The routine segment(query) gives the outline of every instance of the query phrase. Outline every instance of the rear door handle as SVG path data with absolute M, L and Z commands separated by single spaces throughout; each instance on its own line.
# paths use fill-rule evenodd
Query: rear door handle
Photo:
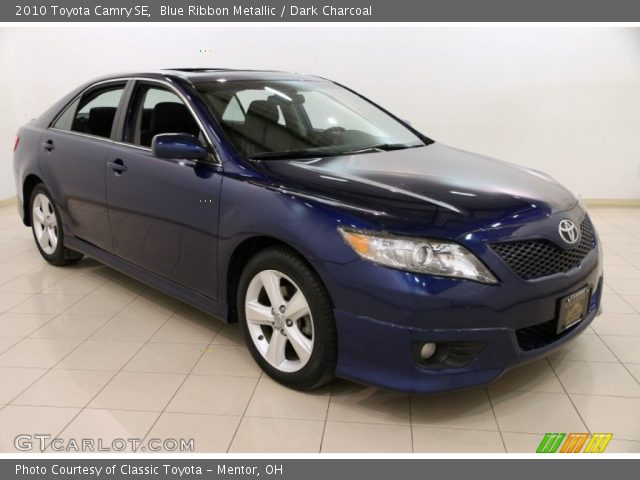
M 48 140 L 45 142 L 43 142 L 42 146 L 46 151 L 51 152 L 55 148 L 52 140 Z
M 122 159 L 117 159 L 116 160 L 108 162 L 108 166 L 118 175 L 119 175 L 127 171 L 127 168 Z

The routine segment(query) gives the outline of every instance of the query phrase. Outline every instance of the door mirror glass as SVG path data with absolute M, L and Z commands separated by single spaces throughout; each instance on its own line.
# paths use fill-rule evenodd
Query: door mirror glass
M 206 159 L 208 155 L 207 149 L 202 144 L 198 138 L 189 134 L 182 134 L 167 133 L 154 135 L 151 146 L 153 155 L 158 158 L 171 159 L 202 160 Z

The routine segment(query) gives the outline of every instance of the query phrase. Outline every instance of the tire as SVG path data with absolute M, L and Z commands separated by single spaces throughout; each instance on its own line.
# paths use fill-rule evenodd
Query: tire
M 29 204 L 31 219 L 31 225 L 34 238 L 37 247 L 42 257 L 52 265 L 61 266 L 76 263 L 84 256 L 80 253 L 69 249 L 64 246 L 64 234 L 60 215 L 50 194 L 43 184 L 39 184 L 34 187 Z
M 249 349 L 254 359 L 269 376 L 278 382 L 292 388 L 303 390 L 314 389 L 331 381 L 335 376 L 337 352 L 337 339 L 332 304 L 328 292 L 317 275 L 300 256 L 285 247 L 271 247 L 256 254 L 247 264 L 239 280 L 237 299 L 238 317 Z

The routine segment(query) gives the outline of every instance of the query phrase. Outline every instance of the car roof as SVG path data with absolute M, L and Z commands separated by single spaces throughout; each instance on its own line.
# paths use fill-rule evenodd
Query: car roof
M 102 79 L 135 77 L 160 79 L 165 78 L 181 78 L 196 83 L 211 81 L 228 80 L 304 80 L 302 81 L 325 80 L 317 76 L 289 72 L 270 70 L 260 70 L 217 68 L 168 68 L 166 69 L 138 72 L 132 72 L 110 75 Z

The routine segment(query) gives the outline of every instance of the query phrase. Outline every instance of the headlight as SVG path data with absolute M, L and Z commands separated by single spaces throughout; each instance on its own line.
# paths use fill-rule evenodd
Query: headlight
M 402 270 L 433 275 L 468 279 L 484 283 L 496 283 L 497 280 L 478 258 L 462 246 L 456 243 L 443 240 L 423 239 L 395 236 L 381 233 L 343 228 L 339 226 L 338 231 L 355 252 L 363 258 L 378 264 Z

